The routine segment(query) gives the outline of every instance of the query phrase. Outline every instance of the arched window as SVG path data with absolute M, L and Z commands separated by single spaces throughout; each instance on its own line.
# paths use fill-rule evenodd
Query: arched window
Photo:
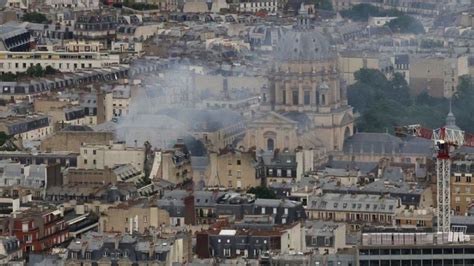
M 267 141 L 267 150 L 272 151 L 274 150 L 274 140 L 272 138 L 268 138 Z

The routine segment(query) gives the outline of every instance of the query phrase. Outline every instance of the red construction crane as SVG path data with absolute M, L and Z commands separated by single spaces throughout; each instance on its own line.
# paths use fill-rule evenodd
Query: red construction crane
M 429 139 L 434 141 L 434 146 L 437 152 L 436 168 L 437 180 L 437 225 L 438 232 L 450 232 L 450 225 L 451 211 L 450 204 L 451 200 L 450 191 L 450 165 L 451 167 L 450 153 L 458 147 L 465 146 L 474 147 L 474 135 L 468 134 L 461 130 L 456 128 L 446 127 L 435 129 L 424 128 L 419 125 L 409 125 L 395 128 L 396 135 L 401 136 L 405 136 L 409 135 Z

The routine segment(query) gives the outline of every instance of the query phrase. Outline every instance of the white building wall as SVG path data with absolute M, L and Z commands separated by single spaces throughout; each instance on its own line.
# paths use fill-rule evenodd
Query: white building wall
M 0 53 L 0 72 L 4 73 L 9 72 L 15 73 L 24 72 L 31 66 L 39 64 L 44 68 L 50 66 L 59 71 L 64 72 L 71 72 L 83 69 L 94 68 L 102 68 L 114 65 L 118 65 L 120 61 L 119 55 L 114 55 L 98 53 L 91 53 L 87 52 L 81 53 L 55 52 L 12 52 L 4 51 Z

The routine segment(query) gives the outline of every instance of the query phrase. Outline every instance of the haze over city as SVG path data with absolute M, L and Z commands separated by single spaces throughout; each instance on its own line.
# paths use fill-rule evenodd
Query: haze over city
M 474 184 L 472 180 L 474 156 L 474 5 L 469 0 L 362 0 L 0 0 L 0 265 L 293 265 L 348 266 L 474 266 Z

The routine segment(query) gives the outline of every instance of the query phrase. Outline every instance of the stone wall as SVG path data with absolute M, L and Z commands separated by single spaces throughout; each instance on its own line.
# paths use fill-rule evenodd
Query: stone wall
M 114 139 L 113 132 L 101 132 L 85 131 L 81 132 L 73 131 L 60 131 L 47 138 L 42 141 L 40 148 L 41 151 L 46 151 L 50 152 L 59 151 L 69 151 L 79 153 L 80 149 L 82 143 L 97 144 L 107 144 Z

